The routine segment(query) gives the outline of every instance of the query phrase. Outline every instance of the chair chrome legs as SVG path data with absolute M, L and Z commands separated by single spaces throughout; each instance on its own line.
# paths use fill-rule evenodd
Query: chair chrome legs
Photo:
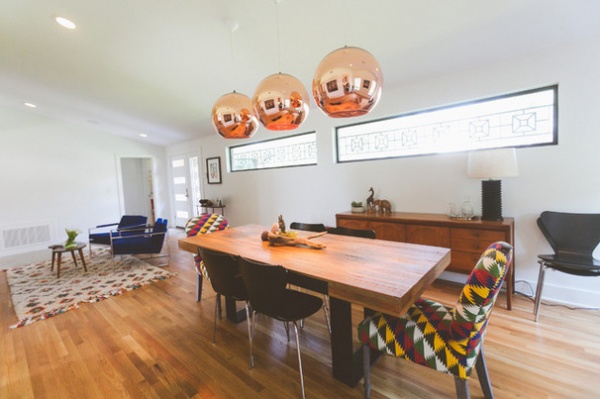
M 543 291 L 543 286 L 545 275 L 546 266 L 544 265 L 543 261 L 539 260 L 540 268 L 536 290 L 534 309 L 535 322 L 537 322 L 539 317 L 539 313 L 542 293 Z
M 326 322 L 328 329 L 329 334 L 331 335 L 332 333 L 331 324 L 329 314 L 330 316 L 329 303 L 329 297 L 328 295 L 324 295 L 323 302 L 323 308 Z
M 214 314 L 213 333 L 213 343 L 216 343 L 216 330 L 217 320 L 217 316 L 219 309 L 220 299 L 219 294 L 217 294 L 215 304 Z
M 294 326 L 296 339 L 297 352 L 298 356 L 298 361 L 300 376 L 301 384 L 302 398 L 305 399 L 305 388 L 304 384 L 303 371 L 301 357 L 300 343 L 299 341 L 298 326 L 296 321 L 293 322 Z
M 253 345 L 252 336 L 253 331 L 252 330 L 253 322 L 253 318 L 251 321 L 251 317 L 249 303 L 247 300 L 245 303 L 246 316 L 248 332 L 249 342 L 249 356 L 250 356 L 249 360 L 250 368 L 253 368 L 254 366 L 253 350 L 252 345 Z M 255 312 L 252 312 L 252 318 L 254 313 Z
M 255 363 L 254 364 L 253 349 L 253 337 L 255 329 L 255 319 L 256 311 L 252 310 L 252 312 L 249 311 L 249 309 L 248 304 L 246 307 L 247 317 L 251 315 L 251 319 L 248 320 L 250 324 L 248 328 L 249 332 L 250 355 L 250 368 L 253 368 Z

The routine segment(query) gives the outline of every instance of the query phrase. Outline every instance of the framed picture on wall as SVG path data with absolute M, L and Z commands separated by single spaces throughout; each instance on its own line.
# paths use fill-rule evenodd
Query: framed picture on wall
M 222 184 L 221 175 L 221 168 L 220 157 L 206 158 L 208 180 L 208 184 Z

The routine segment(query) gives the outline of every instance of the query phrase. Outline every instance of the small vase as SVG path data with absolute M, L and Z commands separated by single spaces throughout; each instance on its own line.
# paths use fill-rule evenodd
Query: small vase
M 75 248 L 77 247 L 77 243 L 73 240 L 67 240 L 64 245 L 65 250 L 66 249 Z

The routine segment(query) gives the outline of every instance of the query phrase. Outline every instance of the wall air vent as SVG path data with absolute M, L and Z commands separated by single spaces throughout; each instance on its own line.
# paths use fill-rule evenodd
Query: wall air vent
M 13 253 L 18 252 L 24 252 L 30 249 L 37 249 L 51 244 L 53 240 L 53 233 L 55 230 L 55 226 L 54 222 L 45 221 L 41 222 L 35 222 L 5 225 L 0 225 L 0 253 L 4 253 L 9 252 Z

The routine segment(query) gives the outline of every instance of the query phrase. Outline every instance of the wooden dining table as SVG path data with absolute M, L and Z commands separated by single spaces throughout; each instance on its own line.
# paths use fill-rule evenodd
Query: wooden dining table
M 332 363 L 333 377 L 351 386 L 355 386 L 362 377 L 362 362 L 361 349 L 356 350 L 351 315 L 351 305 L 356 304 L 364 307 L 366 312 L 378 311 L 393 315 L 402 315 L 420 296 L 444 270 L 450 263 L 450 249 L 446 248 L 328 234 L 315 238 L 314 241 L 326 245 L 322 250 L 301 246 L 273 246 L 261 240 L 261 233 L 269 228 L 259 225 L 245 225 L 210 234 L 198 235 L 179 240 L 179 248 L 196 254 L 200 248 L 227 253 L 260 262 L 284 266 L 290 273 L 292 283 L 328 295 L 330 299 Z M 300 239 L 308 237 L 311 233 L 298 231 Z

